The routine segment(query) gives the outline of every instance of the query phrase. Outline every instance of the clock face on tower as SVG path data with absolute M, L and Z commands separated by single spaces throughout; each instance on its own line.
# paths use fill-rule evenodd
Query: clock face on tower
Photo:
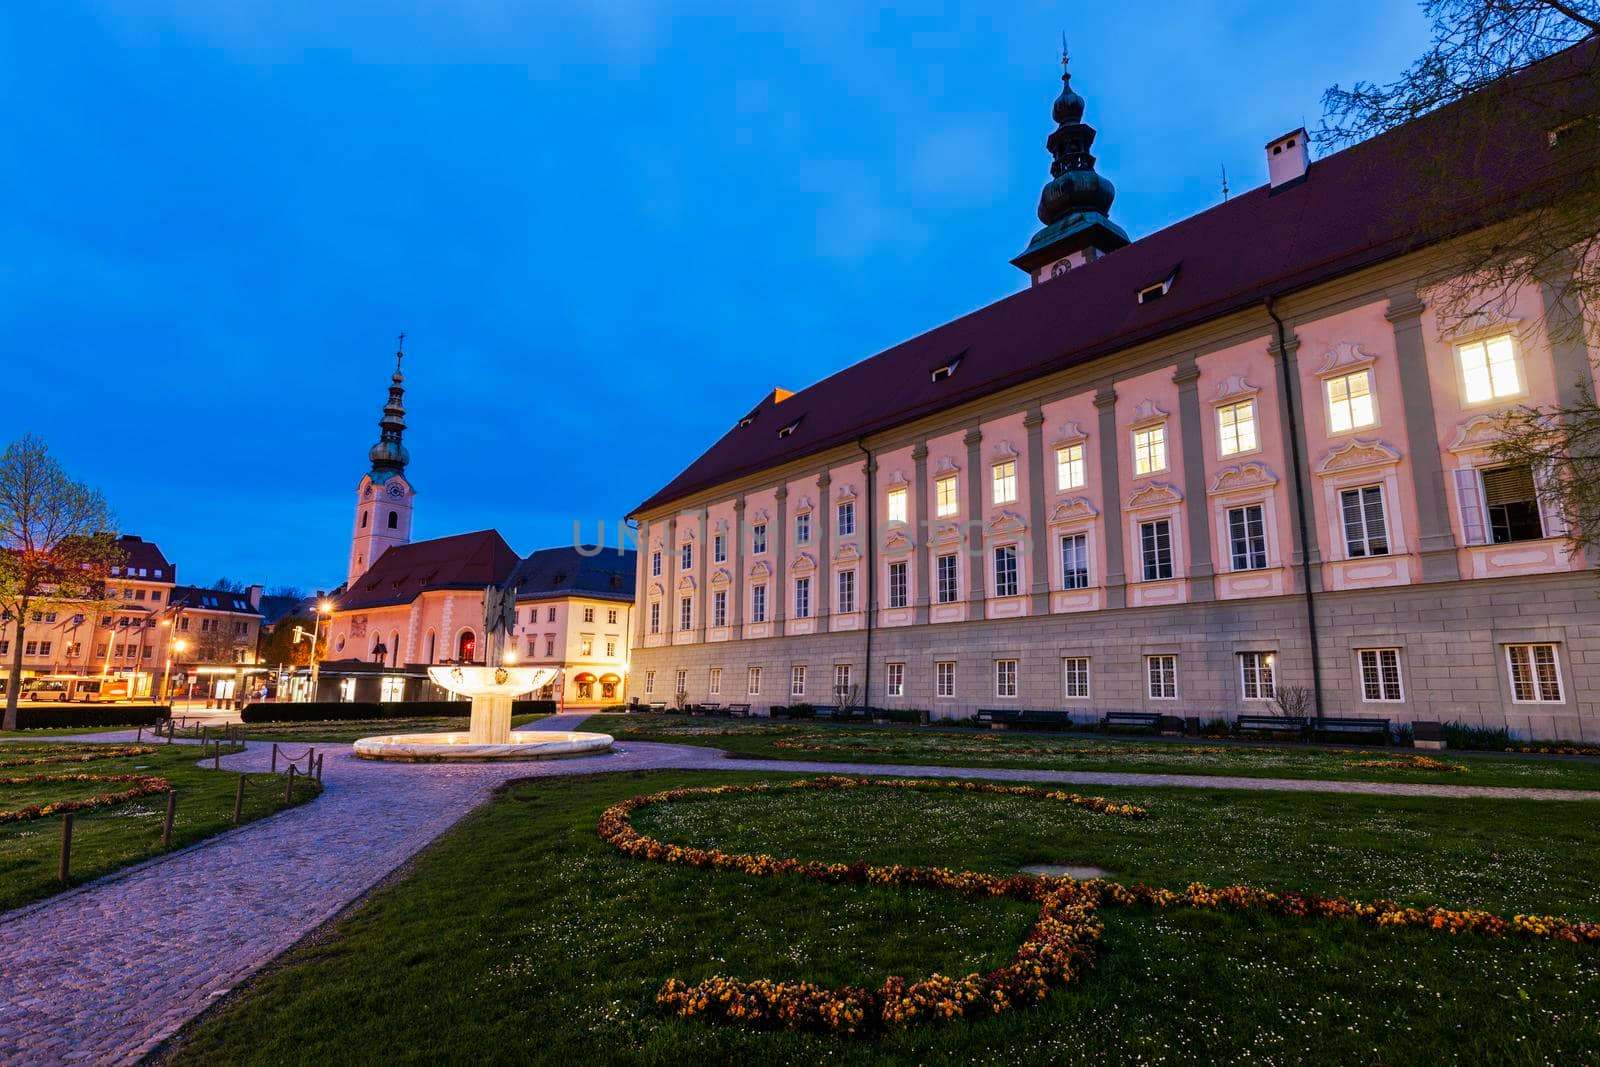
M 389 484 L 387 490 L 388 496 L 396 498 L 401 497 L 405 495 L 405 488 L 397 482 Z

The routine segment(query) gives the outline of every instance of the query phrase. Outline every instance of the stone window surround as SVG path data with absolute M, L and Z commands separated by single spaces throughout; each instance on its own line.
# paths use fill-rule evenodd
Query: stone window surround
M 1184 535 L 1184 498 L 1175 487 L 1165 483 L 1152 483 L 1130 496 L 1125 509 L 1129 541 L 1137 566 L 1131 569 L 1139 584 L 1151 585 L 1184 581 L 1186 574 L 1186 539 Z M 1172 578 L 1145 579 L 1141 526 L 1145 523 L 1163 519 L 1169 520 L 1169 537 L 1172 562 Z
M 1330 562 L 1360 562 L 1391 557 L 1404 557 L 1410 553 L 1402 508 L 1398 506 L 1400 490 L 1399 468 L 1402 457 L 1399 452 L 1381 441 L 1352 439 L 1330 453 L 1318 467 L 1316 472 L 1321 491 L 1330 538 Z M 1373 484 L 1382 485 L 1382 502 L 1389 552 L 1384 556 L 1348 556 L 1340 495 L 1341 491 Z M 1345 454 L 1352 458 L 1348 463 L 1337 462 Z
M 1272 570 L 1281 566 L 1284 555 L 1277 525 L 1276 495 L 1279 479 L 1265 464 L 1258 461 L 1247 461 L 1218 471 L 1208 492 L 1216 538 L 1217 569 L 1219 573 L 1251 573 L 1234 569 L 1232 565 L 1232 540 L 1228 514 L 1232 509 L 1257 505 L 1262 506 L 1267 566 L 1253 573 Z
M 1315 373 L 1324 420 L 1324 436 L 1331 440 L 1379 430 L 1383 425 L 1383 405 L 1379 404 L 1376 368 L 1379 356 L 1367 352 L 1363 342 L 1346 340 L 1335 343 L 1324 355 L 1322 365 Z M 1373 418 L 1372 422 L 1335 432 L 1332 421 L 1332 401 L 1327 388 L 1331 380 L 1363 371 L 1366 372 Z
M 1409 703 L 1412 690 L 1409 674 L 1409 659 L 1405 642 L 1387 638 L 1380 644 L 1359 644 L 1352 641 L 1349 652 L 1351 666 L 1351 692 L 1357 697 L 1357 703 L 1386 705 L 1398 707 Z M 1398 700 L 1380 699 L 1368 699 L 1365 695 L 1360 654 L 1365 651 L 1381 652 L 1386 650 L 1396 651 L 1401 696 Z
M 1526 330 L 1520 318 L 1496 318 L 1479 320 L 1439 340 L 1449 346 L 1451 364 L 1455 383 L 1458 406 L 1464 412 L 1476 412 L 1499 405 L 1514 404 L 1525 399 L 1531 392 L 1526 368 Z M 1512 343 L 1512 358 L 1518 377 L 1519 389 L 1516 393 L 1490 397 L 1484 400 L 1468 402 L 1464 367 L 1462 360 L 1462 347 L 1476 342 L 1485 341 L 1502 335 L 1509 335 Z

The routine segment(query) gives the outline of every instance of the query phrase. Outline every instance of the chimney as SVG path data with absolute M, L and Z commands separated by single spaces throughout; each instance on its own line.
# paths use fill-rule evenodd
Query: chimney
M 248 591 L 248 601 L 252 608 L 259 608 L 264 589 L 262 585 L 257 584 L 249 586 Z
M 1304 177 L 1309 164 L 1308 139 L 1305 127 L 1300 127 L 1273 140 L 1266 145 L 1269 179 L 1272 188 L 1279 188 Z

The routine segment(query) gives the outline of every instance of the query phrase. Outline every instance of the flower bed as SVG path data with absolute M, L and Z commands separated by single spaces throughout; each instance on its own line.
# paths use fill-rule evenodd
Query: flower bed
M 1459 764 L 1451 763 L 1433 757 L 1421 755 L 1401 755 L 1391 757 L 1346 761 L 1345 767 L 1353 769 L 1366 769 L 1424 771 L 1442 773 L 1469 774 L 1469 768 Z
M 0 786 L 15 785 L 35 786 L 48 784 L 97 782 L 102 783 L 133 783 L 132 787 L 116 792 L 101 793 L 87 798 L 63 800 L 30 805 L 14 810 L 0 810 L 0 823 L 25 821 L 52 815 L 115 806 L 141 797 L 169 792 L 173 788 L 167 779 L 154 776 L 131 775 L 57 774 L 0 778 Z
M 1381 928 L 1413 927 L 1490 937 L 1516 936 L 1600 945 L 1600 923 L 1527 915 L 1506 917 L 1483 911 L 1407 907 L 1388 900 L 1364 901 L 1240 885 L 1216 887 L 1194 882 L 1181 891 L 1107 881 L 1024 875 L 1006 876 L 943 868 L 822 862 L 687 847 L 660 841 L 632 827 L 631 813 L 654 805 L 731 795 L 871 788 L 972 792 L 1053 800 L 1114 817 L 1143 818 L 1148 812 L 1136 806 L 1068 792 L 950 780 L 876 779 L 829 776 L 782 783 L 683 788 L 632 797 L 603 811 L 597 827 L 600 837 L 619 852 L 638 859 L 755 876 L 796 876 L 828 884 L 927 888 L 1040 904 L 1040 916 L 1009 963 L 995 971 L 956 978 L 937 974 L 915 981 L 890 976 L 878 989 L 715 976 L 693 985 L 675 978 L 662 984 L 655 999 L 665 1009 L 682 1017 L 707 1016 L 754 1027 L 798 1029 L 853 1035 L 928 1022 L 979 1017 L 1043 999 L 1051 987 L 1072 981 L 1093 965 L 1103 928 L 1096 911 L 1102 906 L 1260 911 L 1283 917 L 1347 920 Z
M 158 750 L 152 746 L 134 745 L 90 748 L 80 744 L 37 746 L 45 755 L 20 758 L 0 759 L 0 769 L 55 764 L 82 763 L 109 759 L 150 755 Z

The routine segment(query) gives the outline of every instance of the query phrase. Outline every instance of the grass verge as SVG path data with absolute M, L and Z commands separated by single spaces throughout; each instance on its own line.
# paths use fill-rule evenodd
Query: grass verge
M 351 743 L 364 737 L 400 733 L 465 731 L 470 719 L 464 717 L 428 717 L 271 723 L 235 724 L 235 729 L 242 729 L 247 740 L 319 743 Z M 513 728 L 549 717 L 541 714 L 513 715 L 511 722 Z M 201 731 L 198 727 L 176 729 L 177 737 L 198 737 Z M 211 735 L 215 736 L 219 728 L 210 727 Z
M 759 776 L 653 773 L 517 783 L 419 859 L 409 878 L 385 889 L 186 1035 L 177 1062 L 400 1061 L 676 1063 L 693 1062 L 1130 1062 L 1583 1062 L 1600 1044 L 1593 992 L 1600 981 L 1600 953 L 1564 944 L 1481 939 L 1245 914 L 1107 909 L 1100 964 L 1082 982 L 1054 992 L 1043 1003 L 985 1020 L 896 1031 L 876 1041 L 744 1029 L 664 1016 L 653 997 L 667 977 L 696 981 L 714 974 L 873 985 L 888 975 L 962 974 L 1007 960 L 1035 916 L 1033 907 L 927 891 L 835 886 L 689 870 L 625 859 L 597 840 L 594 823 L 605 806 L 639 792 Z M 715 798 L 651 808 L 635 816 L 639 829 L 681 844 L 837 861 L 902 862 L 1009 873 L 1030 862 L 1094 863 L 1118 879 L 1180 887 L 1192 880 L 1397 898 L 1409 903 L 1596 916 L 1600 874 L 1589 859 L 1600 845 L 1600 805 L 1165 790 L 1098 791 L 1151 808 L 1151 819 L 1131 822 L 1015 797 L 871 791 Z

